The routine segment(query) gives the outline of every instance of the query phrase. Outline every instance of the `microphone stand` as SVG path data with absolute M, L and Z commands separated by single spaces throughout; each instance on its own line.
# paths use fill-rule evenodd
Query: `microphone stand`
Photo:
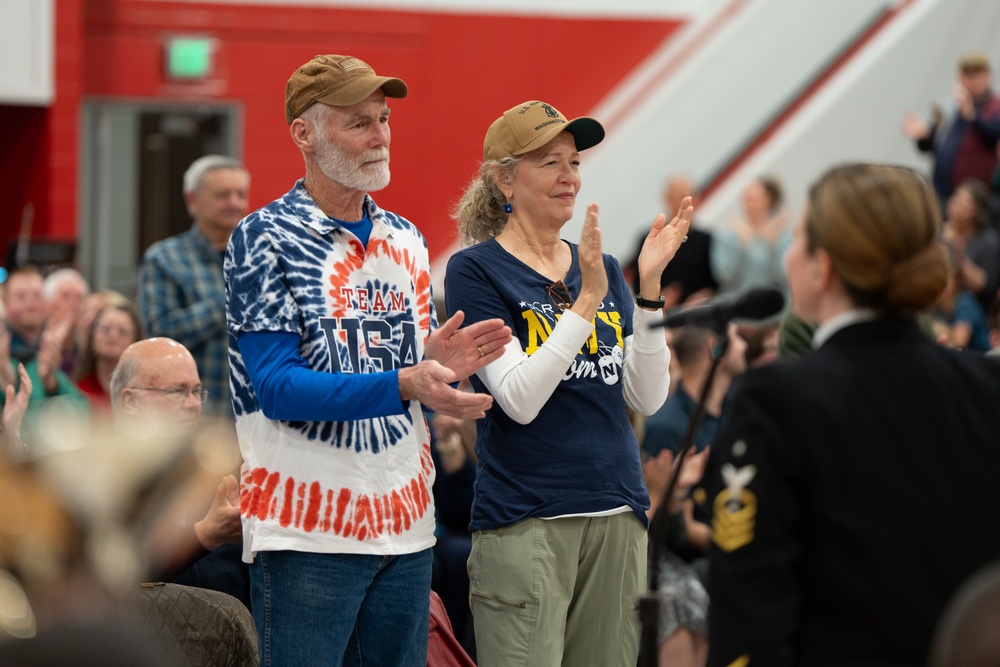
M 639 667 L 657 667 L 659 650 L 658 634 L 659 628 L 659 598 L 658 594 L 661 560 L 664 550 L 668 549 L 667 538 L 679 517 L 679 513 L 671 512 L 671 502 L 686 456 L 692 448 L 695 434 L 704 414 L 706 401 L 712 386 L 717 369 L 729 346 L 727 323 L 720 322 L 713 328 L 717 341 L 712 350 L 712 363 L 674 464 L 670 477 L 650 524 L 649 531 L 648 594 L 639 600 L 639 612 L 641 628 Z

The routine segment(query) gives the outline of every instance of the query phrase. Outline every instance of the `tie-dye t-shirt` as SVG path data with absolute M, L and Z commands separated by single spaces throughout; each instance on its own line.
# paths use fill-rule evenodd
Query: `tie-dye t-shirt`
M 364 204 L 373 224 L 367 249 L 356 237 L 322 212 L 299 181 L 289 193 L 246 217 L 231 236 L 225 263 L 231 380 L 237 433 L 244 462 L 240 490 L 244 532 L 244 559 L 261 550 L 294 550 L 325 553 L 400 554 L 423 550 L 434 544 L 434 508 L 430 491 L 434 476 L 427 425 L 418 402 L 410 401 L 402 414 L 347 421 L 282 421 L 268 419 L 261 410 L 236 341 L 245 332 L 293 332 L 301 336 L 300 354 L 311 370 L 332 373 L 378 373 L 416 364 L 423 356 L 424 345 L 436 319 L 431 294 L 426 243 L 412 222 L 379 208 L 367 195 Z

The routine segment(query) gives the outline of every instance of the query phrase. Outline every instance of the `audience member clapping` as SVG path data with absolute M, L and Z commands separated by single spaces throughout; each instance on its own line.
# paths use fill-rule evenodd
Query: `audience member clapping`
M 735 292 L 754 287 L 767 287 L 784 288 L 786 284 L 781 261 L 785 251 L 791 242 L 791 231 L 786 213 L 782 210 L 783 192 L 780 182 L 773 177 L 765 176 L 751 181 L 744 189 L 742 198 L 743 216 L 735 218 L 714 233 L 711 246 L 711 268 L 722 293 Z
M 990 350 L 989 329 L 986 316 L 981 306 L 972 293 L 962 288 L 962 269 L 951 259 L 949 263 L 949 275 L 947 285 L 939 297 L 931 312 L 934 330 L 939 343 L 947 346 L 983 352 Z
M 90 291 L 89 285 L 80 272 L 73 268 L 66 267 L 55 270 L 44 279 L 43 294 L 45 299 L 49 326 L 60 325 L 60 329 L 65 328 L 66 332 L 62 344 L 60 368 L 66 374 L 71 374 L 75 367 L 79 350 L 75 336 L 70 335 L 75 329 L 81 314 L 84 302 Z
M 960 273 L 960 287 L 973 293 L 986 311 L 995 299 L 1000 282 L 1000 235 L 990 222 L 991 205 L 989 189 L 982 183 L 975 180 L 966 180 L 959 185 L 947 203 L 947 216 L 943 236 L 951 249 Z
M 0 386 L 19 385 L 15 364 L 20 363 L 24 365 L 32 384 L 28 410 L 24 421 L 25 439 L 30 444 L 30 434 L 36 424 L 38 412 L 49 399 L 60 397 L 66 399 L 58 405 L 87 410 L 87 402 L 71 380 L 60 369 L 64 344 L 70 329 L 70 322 L 65 319 L 47 325 L 47 310 L 43 295 L 43 279 L 41 273 L 33 267 L 23 267 L 13 271 L 8 278 L 3 297 L 6 319 L 6 335 L 0 335 Z

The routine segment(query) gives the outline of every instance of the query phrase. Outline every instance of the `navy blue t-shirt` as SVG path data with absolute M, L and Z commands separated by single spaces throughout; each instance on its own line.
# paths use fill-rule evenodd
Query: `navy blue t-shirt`
M 609 255 L 603 255 L 610 288 L 595 317 L 595 330 L 566 371 L 564 378 L 533 421 L 523 426 L 509 417 L 497 403 L 477 425 L 477 475 L 470 530 L 494 529 L 528 518 L 599 512 L 627 506 L 645 523 L 649 500 L 641 472 L 639 447 L 626 412 L 622 381 L 625 338 L 632 334 L 633 301 L 617 261 Z M 465 325 L 491 318 L 503 318 L 529 357 L 543 345 L 562 314 L 546 289 L 553 282 L 514 257 L 493 239 L 455 253 L 449 261 L 445 281 L 447 313 L 465 312 Z M 573 264 L 563 282 L 575 298 L 581 290 L 581 277 L 575 244 L 570 243 Z M 479 378 L 470 378 L 477 392 L 489 393 Z

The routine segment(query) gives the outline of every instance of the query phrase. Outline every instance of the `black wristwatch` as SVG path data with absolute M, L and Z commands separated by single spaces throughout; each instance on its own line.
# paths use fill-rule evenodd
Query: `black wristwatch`
M 636 295 L 636 303 L 640 308 L 661 309 L 665 306 L 665 297 L 661 295 L 657 300 L 651 300 L 645 299 L 639 295 Z

